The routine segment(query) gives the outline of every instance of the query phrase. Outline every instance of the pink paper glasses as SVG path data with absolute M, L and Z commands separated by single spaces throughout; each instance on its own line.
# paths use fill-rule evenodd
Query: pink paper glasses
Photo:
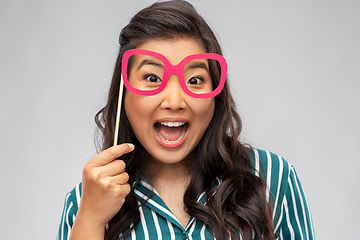
M 184 92 L 190 96 L 196 98 L 210 98 L 214 97 L 220 93 L 224 85 L 227 72 L 227 67 L 226 60 L 220 55 L 212 53 L 197 54 L 188 56 L 176 65 L 172 65 L 166 57 L 158 53 L 142 49 L 132 49 L 124 52 L 122 63 L 122 75 L 125 86 L 130 92 L 140 95 L 155 95 L 162 91 L 166 85 L 169 77 L 174 74 L 178 76 L 180 84 Z M 216 74 L 210 71 L 215 68 L 219 68 L 220 72 Z

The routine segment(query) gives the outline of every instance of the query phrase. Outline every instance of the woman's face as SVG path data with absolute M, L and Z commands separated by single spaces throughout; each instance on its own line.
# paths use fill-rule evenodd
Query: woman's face
M 199 142 L 208 126 L 213 116 L 215 103 L 213 98 L 192 98 L 183 91 L 179 82 L 178 76 L 171 74 L 165 87 L 160 93 L 151 96 L 137 95 L 130 92 L 126 91 L 124 103 L 126 113 L 135 134 L 140 143 L 155 160 L 168 164 L 179 163 L 189 155 Z M 153 51 L 162 54 L 169 60 L 172 65 L 176 65 L 187 56 L 201 53 L 205 53 L 204 49 L 196 40 L 189 38 L 180 38 L 169 40 L 148 40 L 137 48 Z M 133 71 L 142 70 L 148 66 L 137 63 L 135 59 L 128 77 L 130 83 L 132 81 Z M 153 77 L 146 75 L 143 79 L 154 81 Z

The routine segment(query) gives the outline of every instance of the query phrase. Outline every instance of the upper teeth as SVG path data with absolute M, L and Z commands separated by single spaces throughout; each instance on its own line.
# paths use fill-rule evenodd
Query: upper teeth
M 160 124 L 168 127 L 178 127 L 183 125 L 187 123 L 185 122 L 160 122 Z

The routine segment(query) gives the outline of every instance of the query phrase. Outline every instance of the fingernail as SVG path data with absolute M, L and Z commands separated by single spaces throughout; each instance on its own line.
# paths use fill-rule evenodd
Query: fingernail
M 131 149 L 132 150 L 135 148 L 133 144 L 129 143 L 128 144 L 128 145 Z

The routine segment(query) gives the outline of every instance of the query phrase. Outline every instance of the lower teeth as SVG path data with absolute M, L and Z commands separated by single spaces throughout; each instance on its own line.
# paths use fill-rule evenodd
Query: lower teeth
M 164 141 L 168 143 L 174 143 L 179 141 L 184 137 L 186 133 L 187 127 L 183 127 L 182 130 L 182 134 L 178 139 L 173 141 L 164 139 L 161 135 L 158 129 L 156 127 L 155 129 L 159 137 Z

